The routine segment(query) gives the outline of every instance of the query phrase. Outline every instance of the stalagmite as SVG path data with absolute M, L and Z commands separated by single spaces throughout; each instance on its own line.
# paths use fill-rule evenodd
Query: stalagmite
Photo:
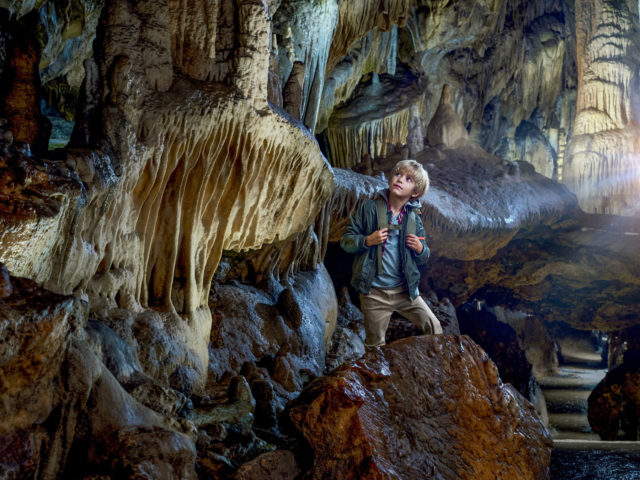
M 455 111 L 451 105 L 451 95 L 449 85 L 444 85 L 442 91 L 438 108 L 427 127 L 427 139 L 430 145 L 435 146 L 442 144 L 447 147 L 454 148 L 458 146 L 469 139 L 468 133 Z

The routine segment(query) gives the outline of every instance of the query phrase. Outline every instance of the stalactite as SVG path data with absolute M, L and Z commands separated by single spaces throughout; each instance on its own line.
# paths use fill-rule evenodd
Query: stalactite
M 409 0 L 358 0 L 357 1 L 345 2 L 340 3 L 339 19 L 335 34 L 333 39 L 325 73 L 331 72 L 340 59 L 345 56 L 354 43 L 376 27 L 382 30 L 389 30 L 395 25 L 403 25 L 409 15 Z
M 331 148 L 333 165 L 348 169 L 361 162 L 364 155 L 368 154 L 372 157 L 384 156 L 387 152 L 387 144 L 405 143 L 407 137 L 410 114 L 410 107 L 379 119 L 374 119 L 353 125 L 328 125 L 327 134 Z

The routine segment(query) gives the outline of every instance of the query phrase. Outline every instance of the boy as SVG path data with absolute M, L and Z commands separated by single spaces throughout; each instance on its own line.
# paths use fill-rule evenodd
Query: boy
M 389 188 L 376 193 L 376 199 L 365 201 L 352 216 L 350 223 L 341 239 L 340 244 L 345 251 L 357 254 L 353 264 L 351 284 L 360 294 L 361 307 L 364 314 L 366 335 L 365 348 L 370 349 L 384 344 L 386 331 L 393 311 L 398 312 L 427 333 L 438 334 L 443 332 L 440 323 L 417 292 L 420 274 L 417 266 L 425 264 L 430 252 L 424 240 L 424 228 L 419 216 L 414 210 L 419 208 L 418 199 L 425 193 L 429 185 L 429 179 L 426 171 L 416 160 L 402 160 L 394 166 L 388 184 Z

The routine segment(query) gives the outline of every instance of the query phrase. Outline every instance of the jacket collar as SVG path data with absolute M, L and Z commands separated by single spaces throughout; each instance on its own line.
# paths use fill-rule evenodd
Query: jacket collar
M 415 198 L 417 199 L 412 199 L 408 201 L 405 205 L 405 209 L 419 209 L 420 205 L 419 198 Z M 374 198 L 381 197 L 388 203 L 389 196 L 390 192 L 389 188 L 385 188 L 385 189 L 377 191 Z

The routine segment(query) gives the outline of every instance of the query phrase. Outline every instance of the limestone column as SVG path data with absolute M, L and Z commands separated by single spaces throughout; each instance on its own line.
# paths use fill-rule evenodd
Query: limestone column
M 638 89 L 639 41 L 638 4 L 630 1 L 616 2 L 609 0 L 575 0 L 577 47 L 578 89 L 575 121 L 564 170 L 564 181 L 578 197 L 581 207 L 588 212 L 621 214 L 630 215 L 640 213 L 640 168 L 639 159 L 640 149 L 638 119 L 640 104 Z

